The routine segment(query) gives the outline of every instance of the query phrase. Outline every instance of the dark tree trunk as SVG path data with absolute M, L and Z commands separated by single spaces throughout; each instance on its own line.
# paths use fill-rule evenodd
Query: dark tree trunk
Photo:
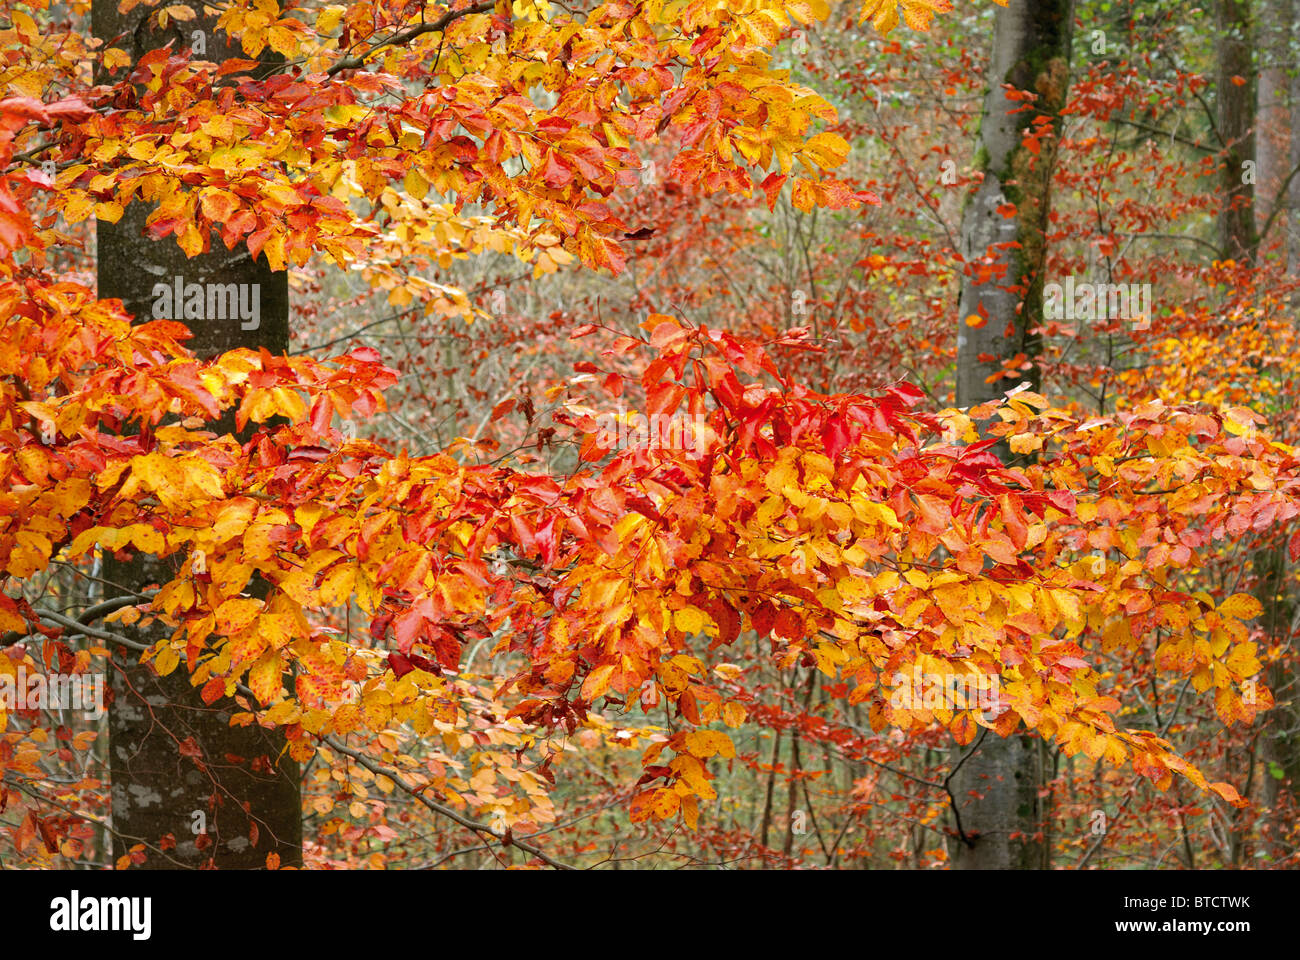
M 1217 0 L 1216 9 L 1217 30 L 1216 124 L 1224 158 L 1219 174 L 1223 203 L 1219 214 L 1218 227 L 1221 251 L 1228 259 L 1253 261 L 1257 240 L 1254 209 L 1255 191 L 1253 181 L 1258 178 L 1246 176 L 1247 161 L 1255 161 L 1255 108 L 1254 75 L 1250 42 L 1250 6 L 1248 0 Z
M 974 270 L 963 279 L 958 318 L 957 406 L 966 407 L 994 399 L 1025 380 L 1038 389 L 1041 375 L 1034 359 L 1040 351 L 1037 329 L 1042 322 L 1044 271 L 1054 141 L 1045 142 L 1039 155 L 1025 146 L 1022 135 L 1038 117 L 1049 116 L 1057 124 L 1068 93 L 1073 11 L 1072 0 L 1012 0 L 997 12 L 990 71 L 980 136 L 981 185 L 964 210 L 962 230 L 965 260 L 971 265 L 986 257 L 1006 269 L 1005 276 L 984 282 Z M 1020 733 L 1004 739 L 988 733 L 978 749 L 961 766 L 951 784 L 966 841 L 953 840 L 951 864 L 955 869 L 1031 869 L 1049 866 L 1049 851 L 1043 832 L 1040 750 L 1036 739 Z M 1023 354 L 1030 366 L 1011 379 L 989 380 L 1003 369 L 1002 361 Z M 1003 84 L 1037 95 L 1031 107 L 1009 98 Z M 966 323 L 974 315 L 985 321 L 981 327 Z M 1007 204 L 1015 205 L 1014 216 L 1003 216 Z
M 230 727 L 229 719 L 240 708 L 228 698 L 204 705 L 183 666 L 162 679 L 128 650 L 114 653 L 113 700 L 109 716 L 113 852 L 119 858 L 138 842 L 146 844 L 146 868 L 261 868 L 273 852 L 284 865 L 300 865 L 302 848 L 300 771 L 285 749 L 284 737 L 256 726 Z M 118 224 L 97 223 L 97 279 L 100 298 L 120 298 L 139 323 L 153 319 L 155 284 L 208 283 L 258 285 L 258 323 L 238 317 L 184 320 L 195 335 L 188 345 L 202 358 L 239 347 L 264 348 L 279 354 L 288 350 L 288 274 L 271 272 L 263 259 L 255 263 L 242 245 L 229 252 L 215 235 L 211 251 L 188 260 L 173 237 L 155 241 L 143 235 L 150 204 L 133 203 Z M 203 31 L 206 52 L 195 59 L 221 60 L 244 55 L 229 48 L 214 28 L 215 18 L 198 19 L 157 32 L 144 22 L 155 8 L 144 6 L 120 15 L 116 0 L 95 0 L 92 10 L 93 34 L 136 58 L 173 40 L 177 49 L 191 46 L 194 31 Z M 165 561 L 142 555 L 126 562 L 105 562 L 104 579 L 137 592 L 174 576 Z M 141 642 L 156 642 L 166 628 L 120 628 Z M 232 431 L 232 420 L 213 425 L 217 430 Z M 175 839 L 175 848 L 163 850 L 167 834 Z

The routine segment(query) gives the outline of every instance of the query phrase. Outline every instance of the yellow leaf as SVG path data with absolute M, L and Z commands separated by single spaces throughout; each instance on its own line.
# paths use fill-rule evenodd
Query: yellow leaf
M 212 529 L 218 541 L 223 541 L 243 533 L 247 527 L 254 513 L 255 505 L 254 501 L 248 498 L 240 498 L 230 502 L 221 508 L 213 525 Z
M 330 34 L 337 28 L 346 8 L 340 5 L 331 5 L 322 9 L 316 19 L 316 29 L 319 34 Z
M 334 566 L 323 579 L 319 589 L 319 595 L 322 603 L 329 605 L 339 605 L 345 602 L 352 594 L 356 572 L 355 564 L 345 563 Z
M 675 815 L 680 807 L 680 796 L 672 790 L 665 788 L 659 788 L 655 793 L 650 803 L 650 810 L 657 819 L 665 820 Z
M 1249 594 L 1237 593 L 1223 601 L 1218 607 L 1218 611 L 1221 615 L 1241 620 L 1253 619 L 1259 616 L 1262 611 L 1262 606 L 1259 600 Z
M 175 670 L 179 662 L 179 657 L 176 651 L 169 647 L 164 647 L 155 657 L 153 661 L 155 669 L 160 676 L 167 676 Z
M 804 213 L 809 213 L 816 205 L 817 201 L 814 183 L 806 178 L 799 178 L 795 180 L 791 195 L 791 202 L 794 207 Z
M 88 218 L 96 206 L 85 194 L 78 192 L 73 192 L 64 203 L 62 209 L 63 216 L 68 223 L 76 223 Z
M 26 623 L 20 615 L 3 602 L 0 602 L 0 630 L 11 631 L 21 631 L 26 629 Z
M 102 64 L 111 72 L 115 71 L 121 67 L 130 65 L 133 61 L 130 55 L 120 48 L 115 47 L 106 50 L 102 58 Z
M 232 665 L 255 660 L 262 656 L 268 645 L 267 640 L 254 630 L 245 630 L 237 637 L 232 639 L 227 648 L 231 658 Z
M 409 194 L 417 199 L 424 199 L 429 190 L 430 184 L 416 168 L 412 167 L 407 173 L 405 177 L 404 184 L 406 190 Z
M 236 633 L 246 628 L 254 621 L 262 607 L 262 602 L 256 599 L 242 598 L 235 598 L 226 601 L 219 606 L 216 611 L 218 629 L 227 635 Z
M 847 140 L 838 134 L 827 132 L 822 132 L 811 138 L 802 148 L 802 152 L 818 166 L 825 170 L 840 166 L 846 160 L 850 146 Z
M 143 524 L 133 524 L 128 529 L 131 541 L 140 551 L 155 554 L 161 553 L 165 547 L 165 542 L 162 534 L 151 526 Z
M 1068 621 L 1075 623 L 1079 621 L 1081 612 L 1078 597 L 1070 591 L 1061 589 L 1053 589 L 1050 593 L 1057 608 Z
M 278 649 L 288 644 L 293 637 L 294 619 L 288 614 L 278 613 L 276 614 L 263 614 L 259 616 L 257 630 L 259 635 L 274 647 Z
M 387 690 L 377 689 L 363 696 L 360 708 L 361 714 L 369 728 L 377 732 L 384 728 L 392 715 L 392 696 Z
M 104 618 L 104 622 L 123 623 L 128 627 L 140 619 L 140 607 L 136 606 L 123 606 L 121 610 L 114 611 Z
M 177 238 L 178 244 L 187 257 L 193 258 L 203 251 L 204 241 L 202 233 L 193 222 L 186 225 Z
M 361 717 L 360 708 L 355 704 L 348 703 L 341 706 L 336 710 L 332 719 L 332 727 L 336 733 L 347 734 L 358 728 L 361 723 Z
M 273 50 L 287 57 L 294 57 L 298 50 L 297 30 L 277 25 L 270 28 L 267 33 L 269 44 Z M 295 22 L 290 19 L 289 23 Z
M 674 625 L 685 634 L 697 634 L 703 630 L 705 623 L 704 615 L 698 610 L 692 607 L 687 607 L 674 612 Z
M 29 15 L 17 9 L 8 12 L 10 19 L 17 32 L 21 35 L 33 38 L 39 36 L 41 31 L 38 28 L 34 19 Z
M 260 703 L 268 704 L 279 695 L 281 688 L 281 678 L 283 671 L 283 664 L 280 657 L 274 652 L 268 652 L 252 666 L 248 675 L 248 685 Z
M 686 749 L 692 754 L 698 757 L 707 758 L 718 754 L 725 758 L 731 758 L 735 756 L 735 747 L 730 737 L 721 731 L 701 730 L 687 733 L 685 739 Z
M 694 796 L 688 796 L 681 799 L 680 803 L 682 815 L 685 822 L 689 830 L 696 831 L 698 828 L 698 822 L 699 812 L 698 799 Z
M 285 269 L 285 235 L 281 232 L 275 231 L 267 241 L 263 248 L 268 264 L 273 271 L 279 271 Z
M 124 211 L 123 206 L 115 201 L 108 201 L 96 204 L 95 210 L 97 219 L 111 223 L 117 223 L 123 215 Z

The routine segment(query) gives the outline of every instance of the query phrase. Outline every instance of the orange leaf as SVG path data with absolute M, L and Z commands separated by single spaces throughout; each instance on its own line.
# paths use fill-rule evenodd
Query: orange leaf
M 208 681 L 201 690 L 201 699 L 207 704 L 212 704 L 218 699 L 224 696 L 226 688 L 226 680 L 223 678 L 213 678 Z
M 1226 801 L 1236 807 L 1243 807 L 1248 804 L 1239 794 L 1235 787 L 1231 784 L 1226 782 L 1213 782 L 1209 784 L 1209 788 L 1220 795 Z

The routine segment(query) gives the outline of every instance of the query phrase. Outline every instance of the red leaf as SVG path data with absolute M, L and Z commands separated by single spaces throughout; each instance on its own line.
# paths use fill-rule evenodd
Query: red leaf
M 395 677 L 399 679 L 406 674 L 413 671 L 415 669 L 410 660 L 402 654 L 397 652 L 391 652 L 388 656 L 387 660 L 389 668 L 393 671 Z
M 750 615 L 751 624 L 760 637 L 768 636 L 773 626 L 776 618 L 776 610 L 771 604 L 764 602 L 755 609 Z
M 94 111 L 78 97 L 71 97 L 48 105 L 46 111 L 51 119 L 61 119 L 73 122 L 80 122 L 86 120 L 95 115 Z
M 787 175 L 772 173 L 762 182 L 761 187 L 765 192 L 768 202 L 769 210 L 773 210 L 776 201 L 787 178 Z
M 656 384 L 646 390 L 647 413 L 652 416 L 671 416 L 676 410 L 686 392 L 685 388 L 679 384 L 669 381 Z
M 827 456 L 834 460 L 847 446 L 850 440 L 850 436 L 844 419 L 837 414 L 829 417 L 821 429 L 821 435 Z
M 552 150 L 548 155 L 548 159 L 543 172 L 543 179 L 550 186 L 558 188 L 566 185 L 573 180 L 573 173 L 568 167 L 559 162 L 556 151 Z

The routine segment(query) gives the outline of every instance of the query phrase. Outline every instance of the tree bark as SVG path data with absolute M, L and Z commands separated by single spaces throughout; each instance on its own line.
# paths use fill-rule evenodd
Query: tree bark
M 130 651 L 115 652 L 109 723 L 113 845 L 114 858 L 121 858 L 137 843 L 147 844 L 145 868 L 261 868 L 271 852 L 279 855 L 281 865 L 301 865 L 302 843 L 300 771 L 286 751 L 283 735 L 257 726 L 230 727 L 230 715 L 240 709 L 231 699 L 204 705 L 183 666 L 162 678 Z M 100 298 L 119 298 L 138 323 L 154 319 L 155 284 L 239 284 L 258 285 L 257 324 L 234 317 L 183 320 L 195 335 L 188 345 L 203 359 L 240 346 L 285 354 L 288 348 L 288 274 L 271 272 L 264 259 L 254 262 L 243 245 L 229 252 L 214 234 L 211 251 L 188 259 L 172 237 L 155 241 L 144 234 L 150 204 L 135 202 L 117 224 L 97 223 L 97 279 Z M 116 0 L 93 0 L 93 35 L 132 54 L 133 60 L 174 40 L 178 49 L 192 46 L 194 31 L 202 31 L 206 51 L 195 60 L 243 58 L 242 50 L 227 46 L 212 17 L 177 24 L 161 32 L 145 21 L 155 9 L 145 6 L 121 15 Z M 160 558 L 138 556 L 125 560 L 105 559 L 104 578 L 134 592 L 175 575 Z M 167 629 L 157 625 L 144 629 L 118 627 L 135 640 L 150 643 L 167 634 Z M 219 431 L 233 431 L 233 417 L 211 426 Z
M 1051 157 L 1045 152 L 1039 156 L 1025 146 L 1022 136 L 1042 116 L 1058 118 L 1068 91 L 1073 2 L 1011 0 L 1006 8 L 997 8 L 992 63 L 980 134 L 981 185 L 966 206 L 962 223 L 963 255 L 970 266 L 987 257 L 990 265 L 1006 272 L 986 280 L 969 266 L 961 289 L 958 324 L 957 404 L 964 407 L 998 397 L 1024 379 L 1037 388 L 1042 377 L 1034 359 L 1041 350 L 1036 329 L 1041 324 L 1045 234 L 1050 202 Z M 988 379 L 1002 371 L 1002 360 L 1023 353 L 1030 366 L 1011 381 Z M 1036 95 L 1031 107 L 1008 96 L 1004 85 Z M 971 316 L 988 320 L 981 326 L 966 323 Z M 1015 215 L 1005 216 L 1008 204 L 1015 205 Z
M 1300 107 L 1300 72 L 1290 67 L 1294 9 L 1293 0 L 1274 0 L 1260 6 L 1258 25 L 1259 68 L 1258 77 L 1256 149 L 1256 226 L 1258 230 L 1275 208 L 1287 210 L 1286 239 L 1283 243 L 1281 226 L 1276 222 L 1262 252 L 1267 256 L 1274 250 L 1287 258 L 1288 274 L 1300 270 L 1300 241 L 1293 226 L 1295 198 L 1300 198 L 1300 187 L 1293 178 L 1288 192 L 1280 189 L 1294 166 L 1300 162 L 1300 130 L 1295 113 Z M 1300 713 L 1284 694 L 1276 707 L 1261 718 L 1266 728 L 1260 739 L 1259 758 L 1263 768 L 1254 779 L 1260 785 L 1258 801 L 1267 809 L 1269 852 L 1278 857 L 1288 852 L 1279 844 L 1287 832 L 1300 778 Z M 1264 608 L 1260 621 L 1270 645 L 1288 643 L 1295 613 L 1289 558 L 1283 542 L 1258 551 L 1251 561 L 1256 580 L 1255 594 Z M 1274 665 L 1262 679 L 1273 691 L 1292 689 L 1296 678 L 1282 665 Z M 1232 839 L 1234 854 L 1241 850 L 1245 838 L 1234 831 Z M 1223 246 L 1235 241 L 1227 232 L 1219 239 Z
M 1289 138 L 1289 168 L 1300 166 L 1300 71 L 1295 62 L 1300 41 L 1300 30 L 1294 21 L 1296 14 L 1300 12 L 1295 0 L 1288 0 L 1285 6 L 1289 32 L 1287 39 L 1287 68 L 1285 72 L 1289 79 L 1289 109 L 1290 115 Z M 1289 275 L 1293 276 L 1300 275 L 1300 182 L 1293 180 L 1287 196 L 1287 217 L 1286 230 Z M 1292 297 L 1293 312 L 1300 306 L 1300 297 Z
M 1281 191 L 1291 168 L 1290 153 L 1291 148 L 1290 83 L 1288 72 L 1292 9 L 1292 0 L 1271 0 L 1259 11 L 1259 66 L 1256 103 L 1257 126 L 1255 144 L 1257 163 L 1255 225 L 1257 231 L 1262 230 L 1269 215 L 1276 209 L 1287 209 L 1287 195 Z M 1270 247 L 1283 236 L 1285 222 L 1272 226 L 1268 241 Z M 1278 247 L 1285 256 L 1287 246 L 1279 242 Z
M 1300 687 L 1300 677 L 1282 663 L 1271 668 L 1268 677 L 1269 688 L 1278 693 L 1279 705 L 1264 718 L 1270 728 L 1263 736 L 1262 754 L 1265 764 L 1262 801 L 1272 811 L 1270 852 L 1277 858 L 1293 852 L 1281 842 L 1295 822 L 1294 812 L 1300 801 L 1300 699 L 1296 692 Z M 1290 170 L 1300 166 L 1300 70 L 1295 62 L 1300 55 L 1300 23 L 1295 22 L 1300 10 L 1296 0 L 1278 1 L 1289 29 L 1285 45 L 1290 97 L 1289 160 Z M 1290 598 L 1285 607 L 1274 611 L 1265 606 L 1266 625 L 1270 637 L 1289 637 L 1292 632 L 1296 601 L 1289 591 L 1289 557 L 1279 546 L 1275 563 L 1279 569 L 1272 573 L 1273 585 L 1263 585 L 1265 594 L 1275 587 L 1287 589 Z M 1288 274 L 1294 280 L 1300 277 L 1300 176 L 1296 176 L 1284 200 L 1287 204 L 1287 230 Z M 1292 320 L 1300 316 L 1300 293 L 1292 297 Z
M 1220 170 L 1220 186 L 1223 202 L 1217 219 L 1221 251 L 1226 258 L 1253 262 L 1258 237 L 1255 226 L 1254 211 L 1255 189 L 1250 177 L 1245 176 L 1247 161 L 1255 161 L 1255 104 L 1250 36 L 1250 5 L 1248 0 L 1216 0 L 1217 30 L 1216 125 L 1224 157 Z
M 1068 91 L 1073 0 L 1010 0 L 1006 8 L 997 8 L 989 80 L 980 135 L 981 184 L 963 213 L 962 236 L 968 271 L 962 282 L 958 317 L 957 406 L 966 407 L 997 398 L 1023 380 L 1038 390 L 1042 377 L 1035 360 L 1040 351 L 1039 328 L 1043 318 L 1044 269 L 1054 140 L 1045 141 L 1037 154 L 1022 138 L 1039 117 L 1049 117 L 1057 130 Z M 1049 850 L 1042 833 L 1043 815 L 1039 795 L 1042 778 L 1039 747 L 1033 737 L 1019 733 L 1006 738 L 986 735 L 977 751 L 962 763 L 951 784 L 964 836 L 950 843 L 951 863 L 954 869 L 1031 869 L 1049 866 Z M 1012 380 L 1000 376 L 1004 359 L 1023 358 Z M 1036 95 L 1031 105 L 1009 97 L 1004 86 Z M 995 270 L 990 279 L 980 274 L 981 259 Z M 1005 461 L 1011 456 L 1002 444 L 996 449 Z M 966 752 L 954 751 L 954 764 Z M 967 323 L 976 316 L 984 323 Z

